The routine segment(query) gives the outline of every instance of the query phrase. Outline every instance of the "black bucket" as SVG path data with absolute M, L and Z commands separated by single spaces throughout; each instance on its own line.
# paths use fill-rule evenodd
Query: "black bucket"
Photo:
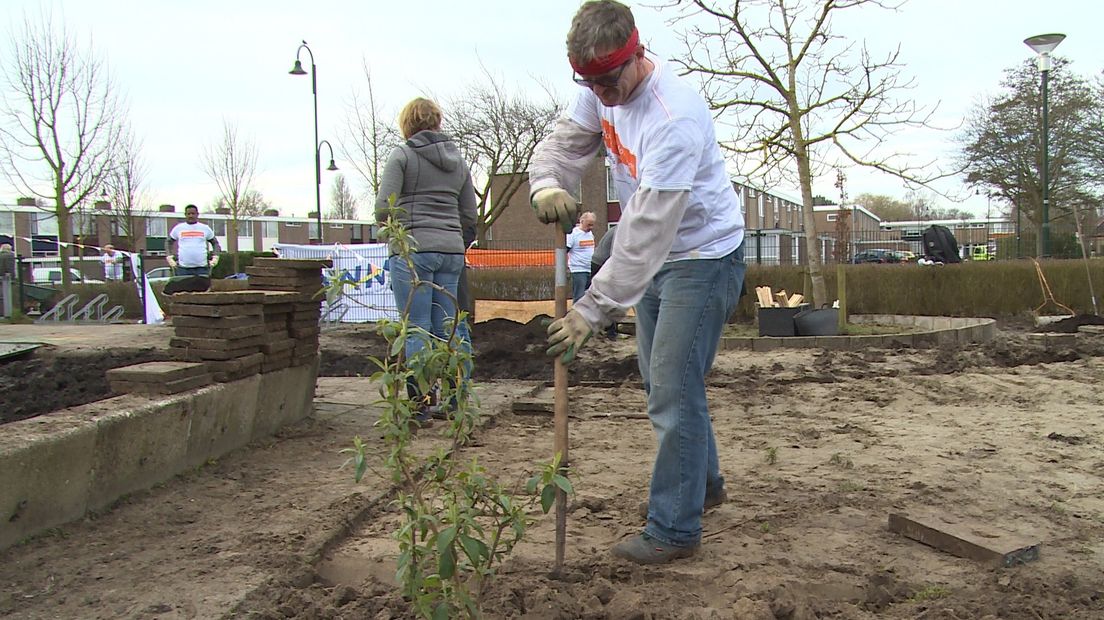
M 839 310 L 834 308 L 823 308 L 825 309 L 807 310 L 796 314 L 793 319 L 797 336 L 834 336 L 839 335 Z
M 808 308 L 810 304 L 802 304 L 796 307 L 780 307 L 758 308 L 757 317 L 759 332 L 759 336 L 788 337 L 795 335 L 794 316 Z

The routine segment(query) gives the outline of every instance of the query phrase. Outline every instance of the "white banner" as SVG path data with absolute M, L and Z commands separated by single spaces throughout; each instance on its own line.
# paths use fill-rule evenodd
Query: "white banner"
M 333 260 L 334 268 L 323 270 L 324 280 L 327 286 L 335 279 L 343 283 L 341 296 L 335 299 L 328 299 L 323 312 L 323 320 L 345 322 L 372 322 L 384 318 L 398 319 L 399 315 L 390 283 L 387 265 L 389 254 L 388 244 L 383 243 L 371 244 L 299 245 L 278 243 L 273 247 L 279 257 L 291 259 L 329 258 Z
M 124 256 L 129 257 L 136 286 L 139 290 L 139 299 L 144 301 L 143 315 L 145 324 L 158 325 L 164 323 L 164 314 L 148 279 L 143 276 L 144 265 L 141 257 L 135 254 L 124 253 Z M 144 291 L 141 289 L 144 283 Z

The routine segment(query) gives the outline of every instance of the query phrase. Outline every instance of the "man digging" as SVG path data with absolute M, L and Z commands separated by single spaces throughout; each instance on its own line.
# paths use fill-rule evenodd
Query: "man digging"
M 574 16 L 567 38 L 568 58 L 582 89 L 535 153 L 530 171 L 532 205 L 542 223 L 558 222 L 567 232 L 576 220 L 579 205 L 564 188 L 578 187 L 582 172 L 603 143 L 623 209 L 611 255 L 596 275 L 589 290 L 566 315 L 548 326 L 549 354 L 570 362 L 591 335 L 635 306 L 639 364 L 657 444 L 644 532 L 612 547 L 614 556 L 643 564 L 658 564 L 693 555 L 700 545 L 703 507 L 722 503 L 726 496 L 706 400 L 704 377 L 713 362 L 722 327 L 737 303 L 744 276 L 743 247 L 744 228 L 740 200 L 726 174 L 710 112 L 701 96 L 641 44 L 631 10 L 616 1 L 602 0 L 585 3 Z

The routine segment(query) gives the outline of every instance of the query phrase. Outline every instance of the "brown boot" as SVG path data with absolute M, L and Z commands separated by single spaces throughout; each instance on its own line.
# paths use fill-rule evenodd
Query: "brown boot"
M 664 564 L 674 560 L 693 556 L 701 546 L 698 544 L 687 547 L 681 547 L 664 543 L 646 534 L 642 534 L 625 540 L 613 546 L 611 552 L 613 556 L 639 564 Z

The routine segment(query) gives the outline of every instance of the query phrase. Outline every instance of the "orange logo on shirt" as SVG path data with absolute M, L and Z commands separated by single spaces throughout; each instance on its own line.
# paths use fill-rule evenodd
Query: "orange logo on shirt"
M 593 239 L 581 239 L 578 244 L 581 247 L 592 247 L 596 244 Z
M 632 178 L 637 178 L 637 158 L 632 152 L 621 143 L 614 126 L 605 119 L 601 121 L 604 142 L 608 151 L 615 154 L 618 160 L 627 166 L 629 173 Z

